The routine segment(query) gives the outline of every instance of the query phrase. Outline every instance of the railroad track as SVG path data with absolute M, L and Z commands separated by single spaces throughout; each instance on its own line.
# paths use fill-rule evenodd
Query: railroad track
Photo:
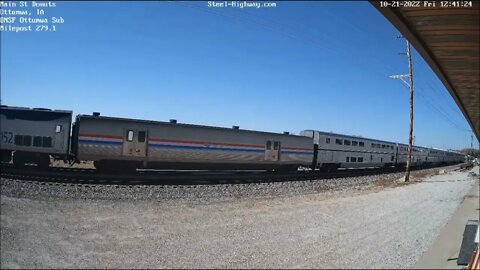
M 9 164 L 2 164 L 0 176 L 5 179 L 10 179 L 40 182 L 66 183 L 79 184 L 112 185 L 203 185 L 226 184 L 243 184 L 265 182 L 298 181 L 365 176 L 392 173 L 403 171 L 403 168 L 372 169 L 352 170 L 341 170 L 334 172 L 327 173 L 321 172 L 301 171 L 286 173 L 258 171 L 154 171 L 146 170 L 128 174 L 108 174 L 99 172 L 93 169 L 87 169 L 56 167 L 40 170 L 35 167 L 29 167 L 17 168 Z M 419 167 L 413 169 L 415 170 L 431 168 L 432 167 Z

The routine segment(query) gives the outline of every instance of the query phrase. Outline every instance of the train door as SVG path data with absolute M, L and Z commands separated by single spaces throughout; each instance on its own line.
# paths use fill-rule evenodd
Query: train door
M 61 124 L 57 124 L 56 126 L 55 124 L 55 129 L 53 141 L 54 147 L 61 147 L 61 149 L 65 149 L 69 146 L 67 144 L 66 146 L 65 135 L 65 127 Z
M 144 130 L 138 130 L 128 129 L 124 131 L 123 154 L 124 156 L 139 157 L 146 157 L 147 149 L 147 137 L 148 133 Z
M 279 141 L 272 141 L 268 140 L 266 143 L 265 148 L 265 160 L 268 161 L 279 161 L 280 159 L 280 157 L 281 145 Z

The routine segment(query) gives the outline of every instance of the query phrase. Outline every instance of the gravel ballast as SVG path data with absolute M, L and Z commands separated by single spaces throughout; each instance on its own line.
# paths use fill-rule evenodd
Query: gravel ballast
M 370 189 L 379 185 L 387 185 L 395 184 L 405 173 L 392 173 L 375 175 L 344 178 L 297 181 L 271 182 L 243 184 L 192 185 L 100 185 L 42 182 L 7 179 L 1 179 L 2 193 L 9 196 L 36 199 L 51 198 L 109 200 L 179 200 L 177 199 L 208 201 L 221 201 L 244 198 L 276 197 L 317 193 L 320 192 L 337 195 L 345 191 Z M 411 176 L 434 174 L 439 172 L 438 167 L 419 171 L 413 171 Z M 443 167 L 443 170 L 453 170 L 459 166 Z
M 431 243 L 473 185 L 478 176 L 465 172 L 452 171 L 407 185 L 391 184 L 403 174 L 394 174 L 387 177 L 372 176 L 349 179 L 306 181 L 252 185 L 224 185 L 199 188 L 189 187 L 141 187 L 129 188 L 100 186 L 86 187 L 79 185 L 46 185 L 2 179 L 1 214 L 1 268 L 307 268 L 410 268 Z

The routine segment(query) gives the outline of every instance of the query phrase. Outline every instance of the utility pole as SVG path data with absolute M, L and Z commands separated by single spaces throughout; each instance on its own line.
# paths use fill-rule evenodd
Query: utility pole
M 413 88 L 413 71 L 410 44 L 407 38 L 406 40 L 407 50 L 407 54 L 409 66 L 409 75 L 410 81 L 409 79 L 410 86 L 409 84 L 410 90 L 410 119 L 409 138 L 408 155 L 406 169 L 405 182 L 409 182 L 410 170 L 411 160 L 412 146 L 413 124 L 413 107 L 414 103 Z
M 471 149 L 473 149 L 473 133 L 471 136 Z
M 413 134 L 413 100 L 414 102 L 413 95 L 413 72 L 410 43 L 406 38 L 406 44 L 407 50 L 406 54 L 408 59 L 409 70 L 409 74 L 393 75 L 389 76 L 390 78 L 401 79 L 404 83 L 408 85 L 410 90 L 410 118 L 409 135 L 408 154 L 407 158 L 406 167 L 405 182 L 409 181 L 411 161 L 411 156 L 413 145 L 412 146 Z M 409 77 L 409 81 L 408 83 L 402 78 Z M 400 53 L 403 54 L 405 53 Z

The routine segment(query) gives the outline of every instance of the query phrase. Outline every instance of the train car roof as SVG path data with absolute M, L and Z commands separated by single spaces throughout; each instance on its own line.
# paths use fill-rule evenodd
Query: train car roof
M 355 139 L 362 140 L 360 139 L 367 140 L 377 142 L 394 144 L 398 144 L 400 146 L 408 146 L 407 144 L 392 142 L 375 139 L 358 136 L 341 134 L 316 130 L 310 130 L 312 129 L 303 131 L 315 131 L 320 133 L 320 134 L 336 136 L 347 137 L 345 138 Z M 421 146 L 413 145 L 414 148 L 421 149 L 429 149 L 440 151 L 448 152 L 459 153 L 459 152 L 452 151 L 439 149 L 435 148 L 430 148 Z
M 303 130 L 306 131 L 311 131 L 318 132 L 321 134 L 335 136 L 339 136 L 349 138 L 351 139 L 366 140 L 377 142 L 393 144 L 397 144 L 394 142 L 392 142 L 375 139 L 358 136 L 341 134 L 329 132 L 327 132 L 316 130 Z
M 45 112 L 55 113 L 72 114 L 73 112 L 74 111 L 68 110 L 55 110 L 44 108 L 37 108 L 21 107 L 13 106 L 1 105 L 0 108 L 0 110 L 7 110 L 26 111 Z
M 117 117 L 88 115 L 84 114 L 77 115 L 77 120 L 80 116 L 81 118 L 96 119 L 102 119 L 116 121 L 124 121 L 141 123 L 148 124 L 157 124 L 176 125 L 189 127 L 200 128 L 204 128 L 222 130 L 227 130 L 243 132 L 250 132 L 268 134 L 279 136 L 286 136 L 302 138 L 310 138 L 305 136 L 288 133 L 289 134 L 272 132 L 252 130 L 242 129 L 238 128 L 238 129 L 223 127 L 209 126 L 205 125 L 201 125 L 182 123 L 172 123 L 163 121 L 149 120 L 140 119 L 126 118 Z

